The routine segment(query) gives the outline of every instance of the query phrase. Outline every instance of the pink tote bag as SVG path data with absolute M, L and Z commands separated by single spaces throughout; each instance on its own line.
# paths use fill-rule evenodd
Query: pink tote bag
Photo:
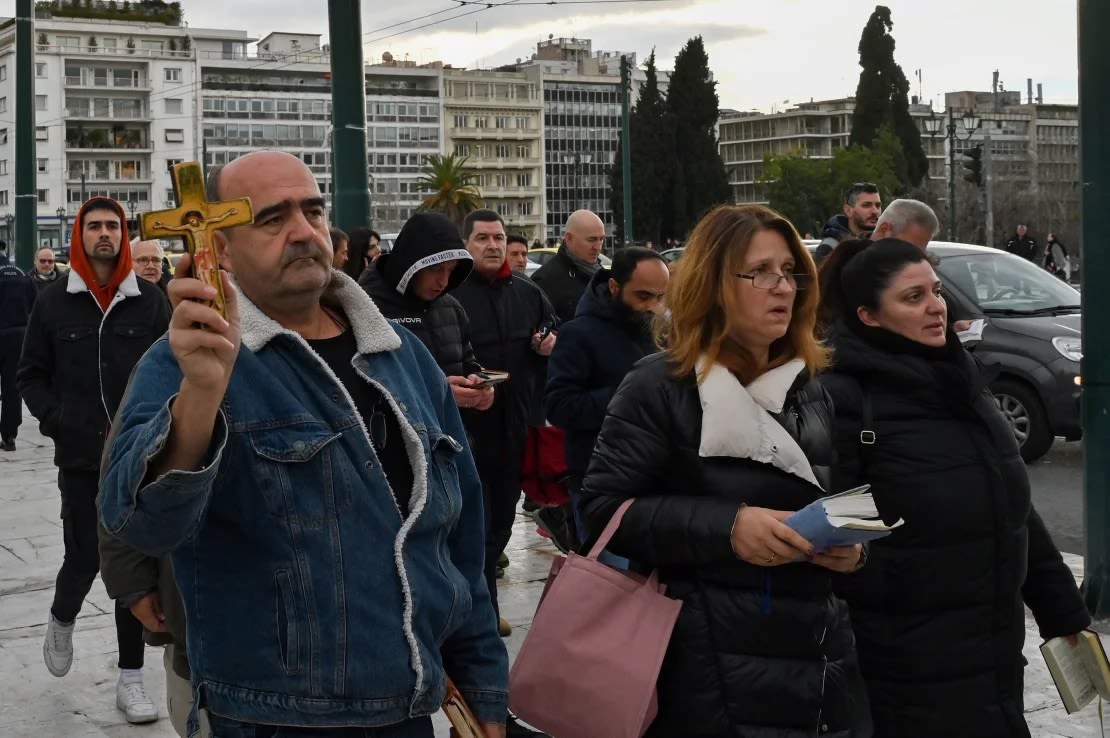
M 510 672 L 510 709 L 530 724 L 556 738 L 641 738 L 657 715 L 656 681 L 682 602 L 667 597 L 655 571 L 648 577 L 612 568 L 598 561 L 598 556 L 611 539 L 633 499 L 622 503 L 587 557 L 573 553 L 556 559 L 533 623 Z

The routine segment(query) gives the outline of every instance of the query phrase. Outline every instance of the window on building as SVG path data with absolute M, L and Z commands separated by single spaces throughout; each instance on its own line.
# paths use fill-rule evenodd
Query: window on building
M 164 80 L 168 82 L 181 82 L 181 68 L 166 68 L 164 71 Z
M 508 145 L 502 145 L 498 144 L 500 145 L 495 146 L 495 156 L 501 158 L 505 158 L 509 156 L 510 148 Z
M 145 51 L 154 52 L 161 52 L 164 47 L 164 42 L 160 40 L 148 40 L 150 39 L 140 41 L 140 48 Z
M 533 214 L 533 205 L 532 201 L 519 202 L 518 214 L 524 216 Z
M 80 37 L 76 36 L 62 36 L 60 35 L 56 37 L 57 45 L 63 49 L 76 50 L 80 48 Z
M 165 104 L 165 112 L 168 114 L 183 114 L 183 99 L 177 98 L 167 98 L 164 100 Z
M 496 116 L 495 119 L 495 128 L 501 129 L 505 129 L 509 128 L 509 120 L 508 116 Z
M 4 190 L 0 190 L 0 206 L 6 206 L 9 204 L 8 199 L 8 191 Z
M 474 123 L 476 128 L 486 128 L 488 124 L 488 119 L 483 116 L 475 117 Z
M 8 140 L 8 129 L 3 127 L 0 131 L 0 145 L 7 144 Z
M 525 117 L 518 117 L 516 123 L 517 121 L 517 128 L 521 130 L 526 130 L 530 129 L 530 122 L 529 118 Z
M 101 40 L 101 45 L 106 53 L 115 53 L 118 48 L 118 40 L 115 38 L 105 38 Z
M 167 129 L 165 133 L 165 141 L 171 143 L 184 143 L 184 129 Z
M 37 158 L 37 173 L 47 173 L 48 169 L 48 158 Z
M 454 118 L 454 124 L 456 128 L 464 128 L 468 127 L 468 116 L 462 115 L 455 115 Z
M 0 81 L 3 81 L 7 79 L 7 65 L 0 65 Z
M 175 192 L 173 188 L 169 188 L 165 190 L 165 203 L 170 206 L 176 202 L 176 196 Z
M 48 189 L 37 189 L 37 196 L 38 204 L 43 205 L 48 205 Z
M 48 141 L 48 128 L 45 126 L 38 126 L 35 133 L 36 141 Z
M 0 160 L 0 176 L 8 174 L 8 162 L 5 158 L 5 160 Z
M 47 67 L 46 63 L 36 63 L 35 65 L 36 77 L 41 78 L 45 78 L 47 75 Z
M 183 159 L 178 158 L 166 159 L 166 167 L 167 171 L 171 170 L 176 165 L 183 162 Z
M 516 153 L 517 157 L 523 158 L 527 158 L 531 156 L 530 147 L 526 145 L 518 145 L 516 149 Z
M 46 95 L 35 95 L 35 105 L 36 111 L 46 111 L 48 102 Z
M 531 187 L 531 174 L 529 173 L 517 174 L 517 187 Z
M 7 113 L 7 97 L 0 97 L 0 113 Z

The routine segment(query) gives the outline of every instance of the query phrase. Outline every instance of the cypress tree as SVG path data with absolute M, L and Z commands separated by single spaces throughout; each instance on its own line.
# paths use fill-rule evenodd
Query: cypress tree
M 927 173 L 928 163 L 921 141 L 920 133 L 909 112 L 909 83 L 900 67 L 894 60 L 895 40 L 890 34 L 893 24 L 889 8 L 880 5 L 875 8 L 862 32 L 858 48 L 861 70 L 856 92 L 850 143 L 869 147 L 873 146 L 883 126 L 888 126 L 898 138 L 905 157 L 907 181 L 902 182 L 906 188 L 919 185 Z
M 702 37 L 690 39 L 677 56 L 668 91 L 666 106 L 671 118 L 671 139 L 675 153 L 671 171 L 669 206 L 664 209 L 663 230 L 667 236 L 684 237 L 709 207 L 731 201 L 731 191 L 724 165 L 718 150 L 715 126 L 719 115 L 719 99 L 712 79 Z

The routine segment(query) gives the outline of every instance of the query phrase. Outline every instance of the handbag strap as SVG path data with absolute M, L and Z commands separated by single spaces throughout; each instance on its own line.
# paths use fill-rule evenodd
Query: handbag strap
M 588 558 L 597 560 L 600 554 L 605 548 L 617 530 L 625 513 L 635 500 L 635 498 L 629 498 L 622 503 L 618 508 L 588 554 Z

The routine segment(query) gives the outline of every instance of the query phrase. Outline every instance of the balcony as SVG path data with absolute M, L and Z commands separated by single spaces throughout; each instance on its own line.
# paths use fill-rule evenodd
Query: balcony
M 151 117 L 148 111 L 141 104 L 137 108 L 133 105 L 129 104 L 118 105 L 114 104 L 106 106 L 102 104 L 89 105 L 87 101 L 71 101 L 67 100 L 64 112 L 67 121 L 94 121 L 100 123 L 107 121 L 149 121 Z M 134 103 L 139 101 L 130 100 L 119 102 Z
M 517 129 L 465 127 L 454 127 L 448 129 L 450 137 L 455 139 L 520 141 L 537 139 L 541 137 L 541 129 Z
M 92 75 L 71 75 L 67 74 L 64 79 L 64 84 L 67 89 L 78 90 L 111 90 L 117 92 L 151 92 L 151 87 L 147 78 L 141 77 L 137 79 L 108 77 Z
M 79 151 L 83 150 L 94 151 L 116 150 L 140 153 L 151 151 L 149 139 L 146 131 L 142 129 L 104 128 L 66 128 L 66 146 L 68 151 Z

